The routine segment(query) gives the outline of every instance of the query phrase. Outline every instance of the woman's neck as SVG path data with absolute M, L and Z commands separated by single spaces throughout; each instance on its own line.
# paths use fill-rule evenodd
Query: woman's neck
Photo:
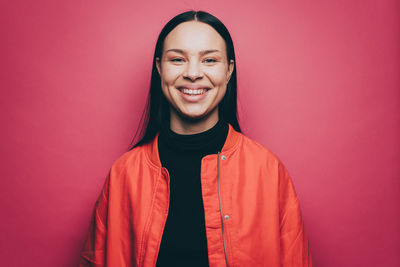
M 195 119 L 185 118 L 181 116 L 174 111 L 171 111 L 170 116 L 170 129 L 175 133 L 184 135 L 195 134 L 207 131 L 217 124 L 219 119 L 218 112 L 218 108 L 216 110 L 210 113 L 207 117 L 199 119 Z

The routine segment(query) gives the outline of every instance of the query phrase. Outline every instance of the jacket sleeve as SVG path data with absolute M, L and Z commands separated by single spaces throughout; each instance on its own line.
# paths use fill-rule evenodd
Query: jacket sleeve
M 307 233 L 306 233 L 298 200 L 291 177 L 283 164 L 279 161 L 279 189 L 280 221 L 281 262 L 283 267 L 311 267 L 313 266 Z
M 90 266 L 91 267 L 100 267 L 106 265 L 105 256 L 106 258 L 106 243 L 107 225 L 108 203 L 108 196 L 109 180 L 110 176 L 108 175 L 99 197 L 98 198 L 95 204 L 94 210 L 92 214 L 91 221 L 89 226 L 89 230 L 85 244 L 81 254 L 80 262 L 79 266 L 82 267 Z

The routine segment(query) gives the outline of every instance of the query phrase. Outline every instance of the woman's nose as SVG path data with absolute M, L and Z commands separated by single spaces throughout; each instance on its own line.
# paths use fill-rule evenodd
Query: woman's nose
M 187 65 L 186 69 L 184 73 L 184 77 L 188 78 L 193 81 L 203 76 L 203 73 L 201 69 L 200 63 L 196 61 L 190 61 Z

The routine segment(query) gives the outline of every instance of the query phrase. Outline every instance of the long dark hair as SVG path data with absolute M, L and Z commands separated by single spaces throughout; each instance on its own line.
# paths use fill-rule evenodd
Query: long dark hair
M 165 38 L 173 29 L 181 23 L 194 20 L 206 23 L 214 28 L 221 36 L 225 40 L 227 51 L 228 64 L 232 58 L 234 61 L 234 68 L 230 79 L 227 85 L 226 93 L 224 97 L 218 105 L 219 118 L 230 124 L 236 131 L 241 132 L 238 120 L 237 109 L 237 87 L 236 64 L 233 42 L 229 32 L 223 23 L 216 17 L 204 11 L 187 11 L 176 16 L 169 21 L 160 32 L 156 45 L 153 60 L 150 88 L 145 109 L 140 120 L 139 125 L 132 142 L 133 143 L 139 133 L 140 139 L 131 149 L 149 142 L 154 138 L 161 128 L 162 124 L 169 119 L 170 114 L 169 109 L 169 104 L 162 92 L 161 85 L 161 80 L 156 65 L 156 57 L 161 58 Z

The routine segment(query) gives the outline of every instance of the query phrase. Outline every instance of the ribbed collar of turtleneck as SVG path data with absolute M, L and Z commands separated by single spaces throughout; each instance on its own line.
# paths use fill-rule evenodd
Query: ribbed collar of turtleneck
M 205 155 L 210 154 L 216 153 L 221 150 L 225 142 L 228 133 L 229 127 L 227 123 L 220 119 L 212 128 L 203 132 L 194 134 L 184 135 L 176 133 L 170 129 L 168 124 L 163 125 L 159 135 L 159 141 L 168 148 L 178 153 L 181 152 L 199 154 Z

